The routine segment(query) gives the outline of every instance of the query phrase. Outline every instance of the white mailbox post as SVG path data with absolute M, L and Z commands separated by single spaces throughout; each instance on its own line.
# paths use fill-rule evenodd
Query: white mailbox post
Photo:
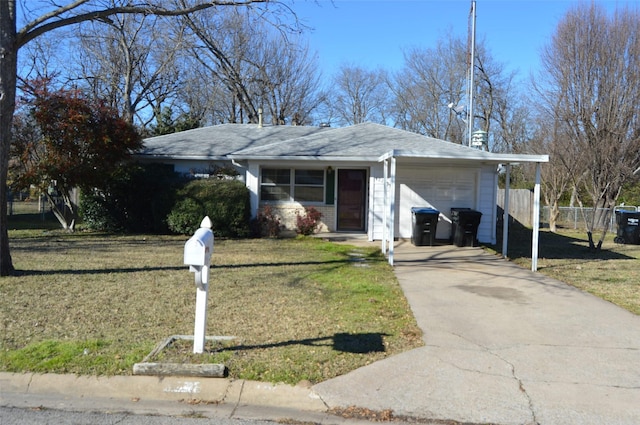
M 194 345 L 193 352 L 197 354 L 204 352 L 207 315 L 207 302 L 209 283 L 209 270 L 214 244 L 214 236 L 211 229 L 212 225 L 210 218 L 207 215 L 202 221 L 200 227 L 189 240 L 185 243 L 184 250 L 184 264 L 189 265 L 189 270 L 195 273 L 196 295 L 196 305 L 194 335 Z

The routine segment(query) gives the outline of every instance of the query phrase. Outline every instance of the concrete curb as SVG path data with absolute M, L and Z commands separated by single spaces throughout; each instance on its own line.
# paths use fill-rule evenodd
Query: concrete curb
M 7 373 L 0 372 L 0 405 L 8 407 L 31 408 L 37 407 L 83 411 L 105 410 L 112 412 L 132 412 L 137 414 L 190 415 L 196 414 L 206 417 L 228 417 L 252 419 L 278 419 L 287 418 L 310 422 L 341 423 L 344 419 L 327 414 L 327 405 L 311 388 L 281 384 L 271 384 L 252 381 L 211 378 L 131 376 L 114 376 L 106 377 L 66 375 L 61 374 Z

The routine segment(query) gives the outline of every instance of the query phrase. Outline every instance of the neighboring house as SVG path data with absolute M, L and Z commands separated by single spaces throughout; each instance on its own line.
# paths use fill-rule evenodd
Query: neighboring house
M 144 150 L 137 156 L 140 160 L 173 164 L 176 172 L 199 173 L 215 166 L 234 164 L 250 191 L 253 217 L 265 205 L 271 205 L 290 228 L 295 228 L 295 212 L 302 212 L 304 206 L 312 206 L 323 213 L 324 230 L 335 232 L 359 232 L 368 234 L 368 240 L 410 238 L 412 230 L 411 207 L 431 206 L 441 212 L 436 235 L 439 240 L 451 237 L 450 208 L 465 207 L 483 212 L 478 232 L 479 242 L 496 243 L 497 197 L 499 166 L 517 163 L 542 163 L 548 161 L 548 156 L 496 154 L 373 123 L 364 123 L 344 128 L 293 126 L 262 126 L 255 124 L 226 124 L 146 139 Z

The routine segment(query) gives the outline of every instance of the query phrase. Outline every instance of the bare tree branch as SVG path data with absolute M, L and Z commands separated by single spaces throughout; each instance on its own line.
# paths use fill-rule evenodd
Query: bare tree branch
M 637 11 L 626 9 L 615 12 L 610 18 L 604 8 L 596 3 L 578 5 L 570 10 L 560 22 L 551 42 L 543 52 L 543 66 L 547 80 L 540 84 L 542 97 L 546 106 L 571 143 L 565 143 L 557 153 L 562 157 L 566 157 L 564 164 L 567 173 L 571 173 L 577 195 L 581 193 L 590 198 L 592 213 L 584 221 L 591 249 L 599 250 L 602 245 L 609 220 L 623 186 L 631 179 L 640 165 L 640 114 L 637 107 L 640 101 L 640 16 Z M 597 244 L 592 238 L 595 228 L 605 228 Z
M 61 7 L 49 13 L 42 16 L 28 24 L 17 33 L 17 47 L 19 48 L 36 38 L 45 33 L 59 28 L 91 20 L 104 20 L 110 16 L 117 14 L 136 14 L 166 16 L 178 16 L 191 14 L 211 7 L 220 6 L 246 6 L 257 3 L 263 3 L 274 2 L 271 0 L 242 0 L 234 1 L 212 0 L 200 2 L 192 6 L 188 7 L 173 9 L 169 9 L 149 3 L 143 3 L 139 5 L 123 6 L 119 6 L 80 13 L 77 15 L 66 17 L 61 17 L 66 13 L 76 9 L 85 4 L 90 3 L 90 0 L 79 0 L 66 6 Z M 59 18 L 61 19 L 50 22 L 50 19 Z

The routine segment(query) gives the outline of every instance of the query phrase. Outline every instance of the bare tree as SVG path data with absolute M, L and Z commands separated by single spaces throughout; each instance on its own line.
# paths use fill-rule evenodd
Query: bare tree
M 393 116 L 397 126 L 406 130 L 433 137 L 449 140 L 456 143 L 463 143 L 466 125 L 462 122 L 466 119 L 463 111 L 459 116 L 447 105 L 464 108 L 463 101 L 466 90 L 466 44 L 459 39 L 450 36 L 444 39 L 440 39 L 434 49 L 422 49 L 414 48 L 404 53 L 405 67 L 394 75 L 392 87 L 394 95 L 393 107 Z
M 78 26 L 78 55 L 80 59 L 75 65 L 80 70 L 71 72 L 76 75 L 81 75 L 85 85 L 95 98 L 108 99 L 113 107 L 120 111 L 128 122 L 144 126 L 155 115 L 141 115 L 141 111 L 146 111 L 174 95 L 179 84 L 179 74 L 175 62 L 176 53 L 181 49 L 180 32 L 173 33 L 170 47 L 165 35 L 167 32 L 167 23 L 156 16 L 121 14 L 113 16 L 104 22 L 87 22 Z
M 229 97 L 229 93 L 221 80 L 217 76 L 215 70 L 205 65 L 189 51 L 180 55 L 179 60 L 182 70 L 182 83 L 181 88 L 176 97 L 175 106 L 181 113 L 190 115 L 199 121 L 203 125 L 212 125 L 234 121 L 230 118 L 236 115 L 237 107 L 232 101 L 226 102 Z
M 439 40 L 435 49 L 413 49 L 405 53 L 405 67 L 394 76 L 394 119 L 397 125 L 403 129 L 465 145 L 468 140 L 467 128 L 469 117 L 467 93 L 469 64 L 469 55 L 467 43 L 450 35 Z M 527 109 L 519 102 L 513 82 L 516 74 L 507 74 L 503 65 L 495 61 L 481 41 L 477 47 L 474 68 L 476 77 L 474 86 L 474 128 L 490 132 L 490 150 L 499 151 L 514 151 L 514 146 L 526 142 L 526 125 Z
M 200 70 L 196 75 L 208 82 L 207 90 L 216 96 L 208 106 L 217 116 L 221 110 L 228 116 L 219 118 L 223 122 L 242 122 L 257 123 L 259 119 L 259 109 L 263 111 L 265 121 L 275 124 L 284 124 L 288 122 L 308 122 L 310 111 L 318 104 L 316 94 L 319 84 L 319 76 L 316 57 L 310 54 L 308 48 L 285 32 L 274 30 L 256 14 L 234 10 L 226 13 L 206 14 L 185 18 L 191 34 L 190 55 L 198 60 Z
M 506 153 L 523 153 L 530 150 L 528 147 L 531 140 L 532 127 L 530 123 L 531 119 L 532 108 L 527 105 L 527 101 L 521 96 L 517 95 L 513 89 L 504 95 L 497 98 L 494 106 L 494 110 L 492 116 L 495 122 L 491 136 L 490 151 Z
M 390 91 L 387 73 L 381 69 L 369 71 L 361 67 L 346 64 L 341 66 L 334 78 L 332 88 L 328 94 L 328 103 L 333 110 L 332 115 L 337 117 L 340 125 L 350 125 L 362 123 L 367 121 L 385 124 L 388 118 L 387 110 L 389 109 Z
M 249 54 L 251 38 L 251 33 L 246 32 L 251 28 L 246 22 L 244 16 L 236 13 L 221 14 L 217 13 L 207 13 L 196 16 L 185 17 L 184 21 L 189 31 L 189 51 L 191 56 L 197 60 L 199 64 L 205 71 L 201 73 L 205 78 L 205 87 L 210 86 L 213 81 L 221 81 L 228 94 L 235 106 L 229 112 L 229 116 L 226 122 L 243 122 L 246 114 L 248 122 L 258 122 L 258 113 L 259 105 L 254 100 L 254 91 L 250 85 L 252 78 L 248 75 L 247 64 L 244 60 Z M 220 87 L 213 83 L 213 86 L 220 95 Z M 195 81 L 195 85 L 202 85 L 202 81 Z
M 530 109 L 524 102 L 523 97 L 518 94 L 515 85 L 516 72 L 506 72 L 504 64 L 497 62 L 488 52 L 485 46 L 482 42 L 477 49 L 477 57 L 475 63 L 475 82 L 474 111 L 476 128 L 489 133 L 489 150 L 496 152 L 521 152 L 527 150 L 526 146 L 530 138 L 528 124 Z
M 288 123 L 296 125 L 310 124 L 312 111 L 318 106 L 320 99 L 318 94 L 320 82 L 320 75 L 316 57 L 311 55 L 307 44 L 292 42 L 282 43 L 281 38 L 276 34 L 271 38 L 266 40 L 257 64 L 261 82 L 264 86 L 262 100 L 273 123 L 280 125 Z
M 7 226 L 7 190 L 6 186 L 9 161 L 10 138 L 12 119 L 15 109 L 18 51 L 30 42 L 51 31 L 88 21 L 102 21 L 116 14 L 135 14 L 169 16 L 186 15 L 217 6 L 244 6 L 263 3 L 272 3 L 268 0 L 181 0 L 181 4 L 177 5 L 172 1 L 161 2 L 155 1 L 142 1 L 135 3 L 125 0 L 112 0 L 108 2 L 97 0 L 71 0 L 67 2 L 51 1 L 36 9 L 30 9 L 34 3 L 25 1 L 21 6 L 27 22 L 19 31 L 17 27 L 17 0 L 1 0 L 0 5 L 0 67 L 0 276 L 10 275 L 14 270 L 10 253 Z
M 561 122 L 555 119 L 553 111 L 543 111 L 538 115 L 535 128 L 529 147 L 535 153 L 548 154 L 550 159 L 548 164 L 541 169 L 541 192 L 546 204 L 549 208 L 549 227 L 552 232 L 557 232 L 557 223 L 560 212 L 560 200 L 574 184 L 573 176 L 577 175 L 582 167 L 582 160 L 579 152 L 575 152 L 569 129 Z M 533 170 L 528 174 L 533 174 Z
M 67 60 L 62 59 L 57 53 L 61 50 L 67 51 L 69 37 L 65 33 L 61 40 L 51 37 L 41 37 L 32 41 L 28 44 L 20 51 L 18 67 L 21 71 L 18 76 L 18 96 L 22 95 L 23 90 L 22 85 L 29 85 L 28 81 L 47 80 L 51 85 L 58 86 L 64 86 L 69 76 L 64 71 Z M 61 29 L 55 33 L 63 32 Z
M 634 173 L 640 166 L 640 115 L 638 109 L 640 102 L 640 16 L 638 12 L 627 9 L 618 10 L 610 18 L 603 7 L 595 3 L 579 5 L 568 11 L 559 24 L 550 44 L 545 49 L 542 56 L 544 70 L 549 79 L 541 85 L 545 101 L 561 128 L 567 128 L 572 146 L 566 146 L 566 153 L 580 159 L 581 169 L 568 170 L 578 193 L 583 192 L 588 194 L 593 213 L 585 221 L 590 248 L 600 250 L 609 226 L 599 226 L 608 222 L 623 185 L 631 179 Z M 593 233 L 597 226 L 603 229 L 597 245 L 594 240 Z

